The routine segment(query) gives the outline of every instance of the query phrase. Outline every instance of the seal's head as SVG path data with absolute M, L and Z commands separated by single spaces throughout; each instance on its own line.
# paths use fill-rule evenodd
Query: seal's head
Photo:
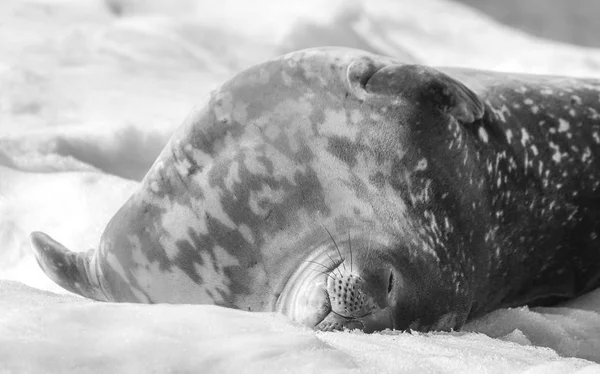
M 296 52 L 246 70 L 215 91 L 205 105 L 191 115 L 174 136 L 146 176 L 138 192 L 121 208 L 106 228 L 99 250 L 76 256 L 42 233 L 33 233 L 32 240 L 40 264 L 50 277 L 67 289 L 99 300 L 214 304 L 254 311 L 279 311 L 307 325 L 321 329 L 358 328 L 371 331 L 387 328 L 446 329 L 462 325 L 471 307 L 477 265 L 483 261 L 474 249 L 482 234 L 468 224 L 482 213 L 473 203 L 478 193 L 460 181 L 479 182 L 478 169 L 469 162 L 469 130 L 462 127 L 482 117 L 484 107 L 475 94 L 461 83 L 436 70 L 416 65 L 404 65 L 384 57 L 347 49 L 323 48 Z
M 410 277 L 405 278 L 407 274 L 401 268 L 388 247 L 371 238 L 366 241 L 363 232 L 358 236 L 336 239 L 331 236 L 330 241 L 333 245 L 334 251 L 326 244 L 320 250 L 312 251 L 309 256 L 295 271 L 287 281 L 286 285 L 277 302 L 277 310 L 304 324 L 322 330 L 334 330 L 346 328 L 358 328 L 367 332 L 396 327 L 396 313 L 402 313 L 402 303 L 405 307 L 415 302 L 415 284 L 411 284 Z

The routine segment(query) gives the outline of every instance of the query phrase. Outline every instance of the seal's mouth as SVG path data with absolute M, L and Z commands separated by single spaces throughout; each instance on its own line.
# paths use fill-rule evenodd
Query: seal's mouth
M 354 318 L 346 317 L 332 311 L 315 327 L 316 330 L 325 331 L 331 331 L 359 329 L 366 333 L 370 333 L 387 329 L 394 329 L 395 325 L 392 311 L 390 307 L 388 307 L 381 309 L 376 309 L 361 317 Z

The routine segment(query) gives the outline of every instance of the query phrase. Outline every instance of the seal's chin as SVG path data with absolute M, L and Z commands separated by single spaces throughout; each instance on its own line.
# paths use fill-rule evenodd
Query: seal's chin
M 370 333 L 387 329 L 394 329 L 394 322 L 393 313 L 390 307 L 386 307 L 386 308 L 374 310 L 362 317 L 354 318 L 349 318 L 336 313 L 332 311 L 314 328 L 321 331 L 351 330 L 354 329 L 359 329 L 366 333 Z

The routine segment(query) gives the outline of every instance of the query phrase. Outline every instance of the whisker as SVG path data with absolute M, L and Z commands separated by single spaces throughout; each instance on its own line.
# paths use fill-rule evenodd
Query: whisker
M 336 279 L 329 270 L 330 270 L 328 267 L 318 262 L 309 260 L 304 260 L 307 262 L 322 266 L 323 267 L 327 270 L 322 270 L 314 268 L 310 270 L 312 270 L 320 273 L 327 276 L 329 278 L 330 278 L 335 281 Z
M 343 265 L 345 272 L 346 270 L 346 269 L 344 261 L 344 257 L 343 257 L 339 248 L 335 240 L 328 229 L 324 226 L 323 227 L 326 231 L 333 242 L 336 249 L 340 257 L 340 259 L 342 262 L 342 267 Z
M 309 260 L 305 260 L 305 262 L 307 262 L 319 265 L 323 267 L 327 270 L 329 271 L 331 269 L 325 265 L 315 261 Z
M 312 270 L 319 273 L 324 275 L 328 278 L 330 278 L 334 281 L 338 278 L 333 277 L 330 273 L 316 269 L 314 269 L 314 268 L 310 270 Z
M 326 269 L 324 270 L 312 269 L 312 270 L 320 272 L 322 274 L 326 275 L 334 280 L 336 280 L 336 279 L 332 274 L 332 269 L 331 269 L 325 265 L 319 262 L 314 261 L 310 260 L 305 260 L 305 262 L 307 262 L 318 265 Z
M 326 252 L 327 257 L 329 258 L 332 264 L 332 268 L 333 266 L 332 273 L 335 270 L 337 270 L 341 278 L 343 275 L 340 269 L 339 270 L 339 266 L 335 266 L 336 263 L 335 262 L 331 256 L 330 256 L 328 252 Z
M 330 260 L 332 264 L 332 272 L 334 271 L 333 269 L 336 269 L 338 272 L 340 277 L 343 277 L 343 275 L 340 269 L 339 268 L 339 264 L 337 267 L 335 262 L 328 252 L 325 252 L 325 253 Z M 329 232 L 323 224 L 324 223 L 321 223 L 322 227 L 329 233 Z M 341 258 L 343 264 L 343 257 L 342 259 Z M 331 233 L 330 236 L 331 238 Z
M 353 269 L 353 264 L 352 249 L 351 242 L 350 231 L 348 231 L 348 243 L 349 247 L 350 261 L 350 270 L 352 273 Z
M 309 269 L 315 272 L 317 272 L 321 274 L 326 274 L 326 271 L 313 267 L 311 268 L 310 266 Z

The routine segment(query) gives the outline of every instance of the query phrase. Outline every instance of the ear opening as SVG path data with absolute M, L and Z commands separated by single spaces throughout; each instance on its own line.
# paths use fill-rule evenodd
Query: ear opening
M 420 65 L 392 65 L 381 69 L 374 73 L 365 85 L 365 89 L 372 93 L 403 96 L 410 100 L 414 100 L 424 105 L 430 105 L 432 109 L 441 111 L 455 117 L 460 123 L 472 123 L 484 116 L 484 104 L 475 92 L 471 90 L 459 81 L 433 68 Z

